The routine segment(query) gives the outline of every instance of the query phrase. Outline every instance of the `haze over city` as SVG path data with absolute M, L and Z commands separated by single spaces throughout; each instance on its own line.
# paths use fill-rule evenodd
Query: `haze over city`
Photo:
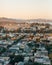
M 52 6 L 51 8 L 52 4 L 52 0 L 0 0 L 0 17 L 14 18 L 21 19 L 35 19 L 39 18 L 46 19 L 52 19 Z

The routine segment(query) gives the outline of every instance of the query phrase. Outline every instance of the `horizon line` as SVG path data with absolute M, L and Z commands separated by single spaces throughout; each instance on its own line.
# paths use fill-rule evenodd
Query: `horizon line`
M 52 20 L 52 19 L 44 18 L 25 18 L 27 19 L 22 18 L 18 18 L 6 17 L 0 17 L 1 18 L 6 19 L 4 18 L 8 19 L 12 19 L 16 20 L 14 19 L 18 20 L 16 19 L 23 20 L 30 20 L 39 19 L 44 20 L 42 19 L 47 20 Z

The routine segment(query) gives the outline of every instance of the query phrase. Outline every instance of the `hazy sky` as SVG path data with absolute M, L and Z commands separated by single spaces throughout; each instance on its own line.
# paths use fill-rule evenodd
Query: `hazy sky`
M 43 18 L 52 19 L 52 0 L 0 0 L 0 17 L 4 17 L 15 18 L 28 19 L 41 18 Z

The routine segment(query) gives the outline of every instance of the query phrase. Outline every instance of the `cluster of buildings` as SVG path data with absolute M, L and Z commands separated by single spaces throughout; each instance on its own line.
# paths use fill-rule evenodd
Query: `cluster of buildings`
M 0 29 L 0 65 L 35 65 L 36 62 L 37 64 L 38 65 L 38 64 L 43 65 L 51 65 L 51 60 L 49 56 L 50 49 L 51 51 L 52 49 L 51 47 L 48 51 L 47 46 L 51 46 L 52 44 L 52 25 L 48 24 L 44 24 L 40 23 L 42 24 L 36 23 L 25 23 L 21 24 L 18 24 L 19 28 L 20 29 L 13 29 L 12 33 L 10 29 L 9 32 L 7 32 L 8 30 L 5 28 Z M 52 52 L 51 53 L 52 55 Z

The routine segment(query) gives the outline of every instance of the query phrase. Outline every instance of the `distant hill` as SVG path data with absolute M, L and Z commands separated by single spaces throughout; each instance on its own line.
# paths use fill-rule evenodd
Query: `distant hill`
M 22 19 L 15 19 L 2 17 L 1 19 L 0 17 L 0 22 L 10 22 L 21 23 L 28 22 L 26 21 L 31 22 L 29 21 L 36 22 L 34 21 L 39 22 L 52 22 L 52 20 L 46 19 L 30 19 L 26 20 Z
M 26 26 L 27 27 L 30 25 L 28 24 L 24 24 L 27 23 L 36 23 L 34 22 L 39 23 L 52 23 L 52 20 L 42 19 L 30 19 L 28 20 L 18 19 L 6 18 L 2 17 L 1 19 L 0 17 L 0 26 L 1 26 L 5 27 L 9 29 L 13 28 L 11 29 L 16 29 L 20 27 Z M 20 25 L 19 26 L 19 24 L 20 24 Z
M 2 17 L 1 19 L 0 17 L 0 26 L 2 26 L 8 29 L 17 29 L 23 26 L 26 26 L 24 25 L 25 21 L 26 20 L 16 19 L 6 18 Z
M 12 23 L 10 22 L 15 23 L 20 23 L 25 21 L 26 20 L 16 19 L 8 18 L 2 17 L 1 19 L 0 17 L 0 22 L 1 22 L 5 23 L 3 22 L 10 23 L 8 22 Z

